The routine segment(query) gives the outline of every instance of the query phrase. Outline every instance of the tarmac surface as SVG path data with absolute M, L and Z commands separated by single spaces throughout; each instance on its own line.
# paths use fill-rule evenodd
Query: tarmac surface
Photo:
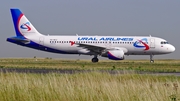
M 148 72 L 136 71 L 138 72 L 133 71 L 115 70 L 98 70 L 94 71 L 90 70 L 82 70 L 66 69 L 35 69 L 19 68 L 0 68 L 0 72 L 6 73 L 10 72 L 21 73 L 30 73 L 41 74 L 54 73 L 69 74 L 81 73 L 94 72 L 100 72 L 104 73 L 104 72 L 112 74 L 124 74 L 129 73 L 144 74 L 157 75 L 161 75 L 168 76 L 166 75 L 173 76 L 180 76 L 180 72 Z

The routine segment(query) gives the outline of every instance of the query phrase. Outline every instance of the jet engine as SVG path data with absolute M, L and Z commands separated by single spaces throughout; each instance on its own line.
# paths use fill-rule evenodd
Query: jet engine
M 107 57 L 112 60 L 124 60 L 124 54 L 123 50 L 109 50 L 107 53 Z

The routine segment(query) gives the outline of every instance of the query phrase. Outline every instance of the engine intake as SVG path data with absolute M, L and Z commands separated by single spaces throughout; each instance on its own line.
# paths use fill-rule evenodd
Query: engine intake
M 112 60 L 124 60 L 124 54 L 123 50 L 111 50 L 107 52 L 107 57 Z

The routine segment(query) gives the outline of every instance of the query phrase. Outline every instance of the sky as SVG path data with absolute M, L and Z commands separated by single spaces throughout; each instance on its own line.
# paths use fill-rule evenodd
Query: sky
M 92 56 L 67 55 L 61 54 L 49 53 L 20 46 L 8 42 L 5 40 L 9 37 L 15 36 L 14 28 L 10 12 L 10 8 L 19 8 L 26 16 L 39 32 L 46 35 L 76 35 L 74 34 L 83 35 L 98 35 L 111 36 L 109 35 L 118 36 L 150 36 L 160 37 L 167 40 L 170 43 L 176 47 L 176 51 L 170 54 L 164 55 L 155 56 L 154 59 L 179 59 L 180 49 L 179 41 L 180 35 L 180 12 L 179 14 L 180 6 L 180 0 L 1 0 L 0 3 L 0 33 L 0 58 L 15 58 L 26 57 L 30 58 L 35 56 L 41 58 L 47 57 L 67 59 L 91 59 Z M 149 59 L 149 56 L 126 56 L 126 59 Z

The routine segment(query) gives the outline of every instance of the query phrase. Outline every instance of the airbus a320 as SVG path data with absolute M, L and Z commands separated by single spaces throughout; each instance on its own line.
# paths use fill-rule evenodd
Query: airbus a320
M 175 51 L 175 47 L 167 42 L 166 40 L 161 38 L 149 36 L 80 36 L 76 35 L 72 36 L 62 35 L 56 36 L 58 35 L 44 35 L 38 32 L 32 24 L 19 9 L 10 9 L 13 21 L 16 34 L 16 36 L 8 38 L 7 39 L 8 42 L 14 43 L 23 46 L 31 48 L 48 52 L 64 54 L 74 54 L 93 55 L 92 62 L 98 62 L 98 56 L 100 56 L 108 58 L 112 60 L 123 60 L 125 59 L 125 55 L 149 55 L 150 57 L 150 62 L 154 62 L 153 56 L 156 55 L 166 54 L 171 53 Z

